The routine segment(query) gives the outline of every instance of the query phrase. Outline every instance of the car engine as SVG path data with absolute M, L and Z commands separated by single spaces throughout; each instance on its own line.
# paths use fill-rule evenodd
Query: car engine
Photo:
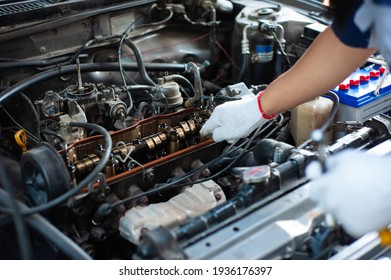
M 385 154 L 390 152 L 391 119 L 388 114 L 391 81 L 380 57 L 375 57 L 334 90 L 313 102 L 322 102 L 328 108 L 318 116 L 298 107 L 278 115 L 247 137 L 233 143 L 221 142 L 200 135 L 200 130 L 217 106 L 257 94 L 298 60 L 316 37 L 333 19 L 333 8 L 328 1 L 152 0 L 125 1 L 103 0 L 85 1 L 33 0 L 0 2 L 0 258 L 5 259 L 242 259 L 318 259 L 377 258 L 391 254 L 370 234 L 356 240 L 347 234 L 340 225 L 329 226 L 326 216 L 309 197 L 305 168 L 312 161 L 350 148 Z M 345 96 L 356 84 L 357 75 L 379 89 L 381 95 L 357 107 Z M 315 128 L 323 131 L 318 141 L 309 134 Z

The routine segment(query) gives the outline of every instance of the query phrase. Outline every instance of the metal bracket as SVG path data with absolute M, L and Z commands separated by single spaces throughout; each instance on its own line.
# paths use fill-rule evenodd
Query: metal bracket
M 100 26 L 99 20 L 98 18 L 94 18 L 93 21 L 93 25 L 92 23 L 94 38 L 97 39 L 103 38 L 103 31 L 101 27 Z

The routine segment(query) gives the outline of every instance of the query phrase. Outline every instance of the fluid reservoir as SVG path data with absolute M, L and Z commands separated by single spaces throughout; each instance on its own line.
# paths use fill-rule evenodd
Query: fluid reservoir
M 272 1 L 230 1 L 235 3 L 235 8 L 243 6 L 243 9 L 239 11 L 235 18 L 235 22 L 233 30 L 232 41 L 232 56 L 238 67 L 232 67 L 232 77 L 238 77 L 243 63 L 243 57 L 241 45 L 241 42 L 243 38 L 243 31 L 245 27 L 249 25 L 254 26 L 258 26 L 260 22 L 271 22 L 283 26 L 285 31 L 284 34 L 285 44 L 287 48 L 297 41 L 302 36 L 304 28 L 307 25 L 315 22 L 313 19 L 292 9 L 285 5 L 271 4 Z M 251 48 L 251 55 L 255 53 L 256 49 L 256 45 L 263 46 L 271 45 L 270 38 L 273 42 L 273 37 L 261 38 L 264 34 L 256 28 L 251 28 L 248 33 L 248 39 L 252 45 Z M 276 59 L 275 42 L 274 44 L 274 65 L 271 67 L 280 71 Z M 248 76 L 243 81 L 250 84 L 259 84 L 256 82 L 250 82 L 250 71 L 247 71 Z M 255 68 L 266 65 L 253 64 L 249 66 L 253 66 Z M 261 76 L 256 74 L 255 69 L 253 73 L 254 77 L 258 78 Z M 275 73 L 271 73 L 272 79 L 273 79 Z M 254 34 L 253 38 L 250 37 Z M 265 80 L 270 80 L 270 78 Z
M 251 52 L 250 67 L 250 84 L 268 84 L 271 82 L 274 72 L 274 65 L 273 61 L 274 55 L 274 40 L 272 36 L 256 31 L 250 37 L 250 48 Z
M 302 104 L 292 109 L 291 114 L 291 132 L 295 142 L 297 147 L 311 137 L 311 133 L 314 129 L 319 128 L 324 124 L 332 109 L 333 103 L 330 99 L 323 97 L 319 97 L 313 100 Z M 332 131 L 329 127 L 326 134 L 326 138 L 329 143 L 332 139 Z

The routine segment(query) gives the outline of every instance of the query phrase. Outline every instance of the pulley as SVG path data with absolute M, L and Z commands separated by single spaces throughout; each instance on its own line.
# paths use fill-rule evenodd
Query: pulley
M 22 176 L 26 189 L 26 194 L 31 203 L 38 205 L 45 203 L 55 198 L 68 191 L 71 185 L 71 177 L 65 164 L 65 163 L 58 153 L 53 147 L 46 143 L 42 143 L 42 144 L 24 153 L 21 160 L 21 170 Z

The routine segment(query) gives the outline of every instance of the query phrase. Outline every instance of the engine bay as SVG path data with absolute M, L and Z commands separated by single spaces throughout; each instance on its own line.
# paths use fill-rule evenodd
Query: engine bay
M 350 148 L 385 154 L 390 152 L 391 119 L 388 113 L 391 81 L 381 59 L 375 57 L 335 89 L 315 101 L 328 107 L 317 116 L 302 107 L 279 114 L 248 136 L 233 143 L 216 142 L 209 136 L 200 136 L 200 130 L 218 105 L 255 95 L 291 67 L 333 19 L 333 7 L 320 1 L 242 1 L 238 0 L 134 1 L 48 1 L 36 0 L 0 4 L 0 187 L 0 259 L 7 259 L 199 259 L 315 259 L 378 258 L 390 253 L 368 236 L 365 242 L 349 236 L 340 225 L 328 227 L 325 214 L 309 198 L 305 167 L 318 158 L 319 144 L 309 137 L 312 129 L 321 128 L 326 132 L 325 152 L 328 156 Z M 350 103 L 348 83 L 353 89 L 358 74 L 372 86 L 357 100 L 359 106 Z M 16 225 L 25 224 L 24 231 Z

